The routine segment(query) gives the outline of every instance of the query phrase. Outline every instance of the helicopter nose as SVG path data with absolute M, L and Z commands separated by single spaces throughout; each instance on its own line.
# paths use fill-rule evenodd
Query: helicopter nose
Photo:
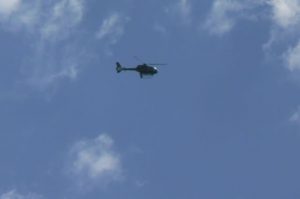
M 154 72 L 155 74 L 158 73 L 158 69 L 156 68 L 154 68 Z

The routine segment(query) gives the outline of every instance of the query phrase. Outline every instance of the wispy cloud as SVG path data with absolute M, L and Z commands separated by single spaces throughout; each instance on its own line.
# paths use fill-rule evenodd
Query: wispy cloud
M 1 195 L 0 198 L 1 199 L 41 199 L 45 198 L 40 195 L 32 193 L 24 194 L 26 195 L 18 193 L 16 190 L 12 190 L 8 192 Z
M 269 40 L 263 45 L 265 52 L 269 53 L 273 52 L 277 45 L 283 46 L 283 50 L 280 51 L 280 57 L 283 57 L 284 64 L 291 73 L 299 74 L 300 64 L 300 44 L 299 39 L 300 35 L 298 31 L 300 27 L 300 0 L 271 0 L 267 2 L 271 9 L 271 14 L 270 19 L 272 20 L 273 26 L 271 27 Z
M 110 44 L 116 44 L 122 36 L 123 36 L 126 23 L 128 23 L 130 19 L 129 17 L 124 16 L 119 13 L 113 13 L 103 20 L 102 24 L 96 34 L 96 38 L 100 40 L 107 39 L 109 40 Z
M 239 20 L 250 14 L 251 14 L 251 10 L 255 12 L 256 15 L 263 15 L 259 12 L 265 12 L 265 9 L 256 9 L 259 7 L 263 6 L 271 10 L 270 14 L 264 16 L 269 18 L 275 25 L 279 26 L 284 30 L 293 27 L 291 26 L 299 25 L 300 21 L 300 0 L 258 0 L 254 1 L 246 0 L 215 0 L 212 5 L 212 8 L 209 14 L 205 23 L 207 27 L 212 33 L 219 34 L 223 34 L 229 32 Z
M 263 49 L 267 55 L 271 55 L 272 58 L 275 51 L 276 57 L 283 58 L 284 64 L 290 72 L 299 72 L 300 66 L 300 44 L 299 39 L 300 35 L 299 31 L 300 25 L 300 0 L 258 0 L 254 1 L 246 0 L 215 0 L 204 24 L 205 29 L 209 31 L 213 35 L 221 36 L 229 32 L 243 19 L 252 19 L 251 15 L 255 15 L 260 16 L 271 24 L 270 29 L 270 35 L 268 40 L 262 45 Z M 276 49 L 277 45 L 281 47 L 278 53 Z
M 235 0 L 215 0 L 212 5 L 211 11 L 208 15 L 203 27 L 207 30 L 213 35 L 221 36 L 231 31 L 238 22 L 239 20 L 244 19 L 253 19 L 255 15 L 259 15 L 259 13 L 252 14 L 256 8 L 260 6 L 265 5 L 267 1 L 261 0 L 256 1 L 240 0 L 241 1 Z
M 0 21 L 2 28 L 15 31 L 18 34 L 28 34 L 28 38 L 32 38 L 31 43 L 32 47 L 28 53 L 31 54 L 30 58 L 27 58 L 22 66 L 21 73 L 24 79 L 24 82 L 32 87 L 43 91 L 56 84 L 63 79 L 69 79 L 73 80 L 77 78 L 82 62 L 83 48 L 76 46 L 78 39 L 75 42 L 70 40 L 75 38 L 79 26 L 84 17 L 85 5 L 85 0 L 56 0 L 48 2 L 39 0 L 27 0 L 29 1 L 14 0 L 8 1 L 4 0 L 0 0 Z
M 42 27 L 41 32 L 42 38 L 47 39 L 54 39 L 59 37 L 61 38 L 64 36 L 68 35 L 69 32 L 81 22 L 83 17 L 84 7 L 83 0 L 62 0 L 57 2 L 54 4 L 50 14 L 46 20 L 45 21 L 43 26 Z
M 287 51 L 284 55 L 284 59 L 287 67 L 291 72 L 300 71 L 300 42 L 298 42 L 296 46 L 287 50 Z
M 167 35 L 168 33 L 167 28 L 159 23 L 155 23 L 153 26 L 153 29 L 157 32 L 163 35 Z
M 294 113 L 293 113 L 289 119 L 289 121 L 295 123 L 300 124 L 300 105 Z
M 191 22 L 191 8 L 192 6 L 190 0 L 176 0 L 173 4 L 165 8 L 165 12 L 168 14 L 170 14 L 179 17 L 179 18 L 183 24 L 190 24 Z
M 55 0 L 51 2 L 44 2 L 40 0 L 29 0 L 25 1 L 19 0 L 0 0 L 0 21 L 4 26 L 4 28 L 16 30 L 17 29 L 22 31 L 24 27 L 29 28 L 31 32 L 40 37 L 44 39 L 49 39 L 53 38 L 61 37 L 65 35 L 70 32 L 72 28 L 73 28 L 80 23 L 83 17 L 84 13 L 84 0 Z
M 111 137 L 106 134 L 100 134 L 97 138 L 90 140 L 84 140 L 77 143 L 72 147 L 71 152 L 71 173 L 77 178 L 81 185 L 90 184 L 88 185 L 99 184 L 106 185 L 110 183 L 115 181 L 119 181 L 123 178 L 122 169 L 122 164 L 120 154 L 117 153 L 114 148 L 114 141 Z
M 184 20 L 185 22 L 189 22 L 190 20 L 191 8 L 191 4 L 189 0 L 179 0 L 177 7 L 179 13 Z
M 273 45 L 280 42 L 285 41 L 296 34 L 298 36 L 299 36 L 298 31 L 299 26 L 300 28 L 300 19 L 299 21 L 300 13 L 300 1 L 298 0 L 269 0 L 268 4 L 272 11 L 271 13 L 272 13 L 270 17 L 273 23 L 273 26 L 270 32 L 270 36 L 269 40 L 264 46 L 265 49 L 268 50 L 272 49 Z
M 298 24 L 300 21 L 300 1 L 298 0 L 270 0 L 268 2 L 272 8 L 273 12 L 273 18 L 274 22 L 283 28 L 287 28 L 294 25 Z
M 75 80 L 84 64 L 84 60 L 81 60 L 82 57 L 86 57 L 84 50 L 81 50 L 76 47 L 79 44 L 72 44 L 66 43 L 64 47 L 55 43 L 44 41 L 40 41 L 36 45 L 33 54 L 33 58 L 27 60 L 27 64 L 22 68 L 22 75 L 27 78 L 24 80 L 31 86 L 38 90 L 42 91 L 49 88 L 55 88 L 60 81 L 65 79 L 70 80 Z
M 18 0 L 11 0 L 13 1 L 0 0 L 0 22 L 5 29 L 12 31 L 18 31 L 23 30 L 31 32 L 35 32 L 34 28 L 37 28 L 39 23 L 41 19 L 41 7 L 40 0 L 29 0 L 25 2 L 26 1 Z
M 211 12 L 208 17 L 205 23 L 204 27 L 209 30 L 210 33 L 217 35 L 222 35 L 230 31 L 234 26 L 237 19 L 230 13 L 236 13 L 244 9 L 244 7 L 243 3 L 237 1 L 219 0 L 215 0 L 213 4 Z
M 17 10 L 21 3 L 21 0 L 0 0 L 0 16 L 5 17 L 5 18 L 10 16 L 13 12 Z

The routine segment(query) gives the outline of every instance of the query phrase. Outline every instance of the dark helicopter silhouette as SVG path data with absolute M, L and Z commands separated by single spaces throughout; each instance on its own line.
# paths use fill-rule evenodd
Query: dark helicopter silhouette
M 139 73 L 140 77 L 141 78 L 142 78 L 146 75 L 148 75 L 152 76 L 158 73 L 158 69 L 154 66 L 162 65 L 166 65 L 164 64 L 147 64 L 145 63 L 138 65 L 134 68 L 128 68 L 124 67 L 118 62 L 116 62 L 116 70 L 119 74 L 122 71 L 135 71 Z M 136 56 L 135 58 L 138 60 L 139 60 Z
M 152 76 L 158 73 L 158 69 L 155 67 L 150 65 L 144 64 L 138 65 L 134 68 L 128 68 L 122 67 L 120 63 L 118 61 L 116 64 L 117 66 L 116 65 L 116 70 L 119 74 L 122 71 L 137 71 L 140 75 L 140 76 L 142 79 L 144 75 L 150 75 Z

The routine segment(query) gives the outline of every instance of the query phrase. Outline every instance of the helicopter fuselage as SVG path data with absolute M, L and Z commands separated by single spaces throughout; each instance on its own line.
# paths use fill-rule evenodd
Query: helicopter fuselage
M 139 65 L 134 69 L 138 72 L 146 75 L 153 75 L 157 73 L 158 73 L 158 69 L 156 67 L 145 65 L 147 64 L 142 64 L 144 65 Z
M 138 66 L 134 68 L 130 68 L 122 67 L 118 62 L 117 64 L 117 72 L 126 71 L 137 71 L 140 75 L 140 76 L 142 79 L 144 75 L 156 75 L 154 74 L 158 73 L 158 69 L 156 67 L 152 66 L 150 66 L 146 64 L 136 65 Z

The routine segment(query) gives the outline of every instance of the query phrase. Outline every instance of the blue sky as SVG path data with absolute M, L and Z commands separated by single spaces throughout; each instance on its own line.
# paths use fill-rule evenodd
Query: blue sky
M 97 0 L 0 0 L 0 41 L 1 45 L 0 74 L 0 177 L 0 199 L 29 199 L 134 198 L 247 199 L 292 199 L 300 197 L 300 162 L 299 158 L 300 144 L 300 96 L 299 92 L 300 78 L 300 0 L 215 0 L 211 1 L 181 0 L 150 1 L 120 0 L 105 1 Z M 115 73 L 115 62 L 118 61 L 125 66 L 135 66 L 139 64 L 133 56 L 138 56 L 146 62 L 160 62 L 169 64 L 159 68 L 159 73 L 152 78 L 142 79 L 134 72 Z

